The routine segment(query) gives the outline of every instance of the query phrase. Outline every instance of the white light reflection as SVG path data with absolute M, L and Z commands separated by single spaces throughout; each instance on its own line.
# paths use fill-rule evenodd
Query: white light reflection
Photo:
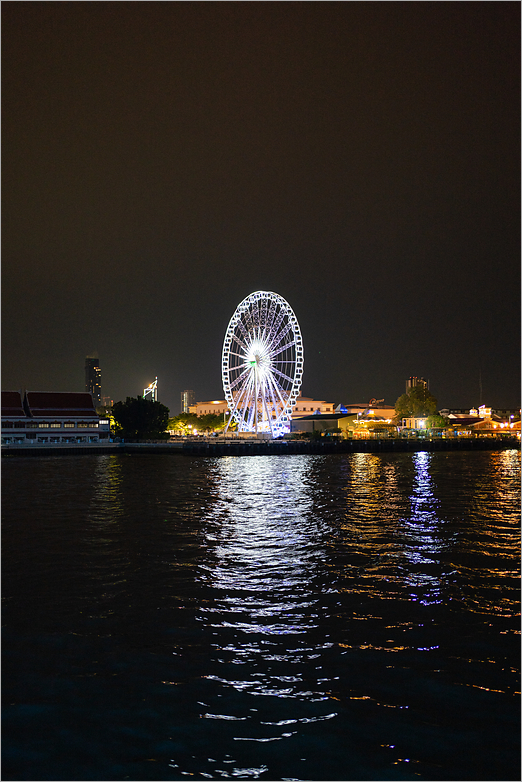
M 411 600 L 427 605 L 442 603 L 440 568 L 440 559 L 437 555 L 443 550 L 443 540 L 437 535 L 441 522 L 437 513 L 437 501 L 433 493 L 433 484 L 429 469 L 432 456 L 429 452 L 417 452 L 412 456 L 415 469 L 415 478 L 412 493 L 410 497 L 411 509 L 411 516 L 405 520 L 406 543 L 404 547 L 404 553 L 412 567 L 406 578 L 406 583 L 416 590 L 410 594 Z
M 318 631 L 322 592 L 317 579 L 324 566 L 325 550 L 323 523 L 313 515 L 313 485 L 309 476 L 314 456 L 275 457 L 222 458 L 216 461 L 215 484 L 219 497 L 206 528 L 208 558 L 198 577 L 208 599 L 200 606 L 197 617 L 211 636 L 211 661 L 205 678 L 209 689 L 203 700 L 220 706 L 202 710 L 201 718 L 229 722 L 237 727 L 233 741 L 266 743 L 290 738 L 293 732 L 282 732 L 284 726 L 295 723 L 320 721 L 337 715 L 328 706 L 330 681 L 321 666 L 321 656 L 334 645 Z M 288 713 L 293 699 L 300 701 L 297 714 Z M 225 699 L 229 707 L 223 711 Z
M 245 634 L 277 635 L 305 633 L 317 624 L 313 608 L 317 602 L 310 588 L 310 580 L 316 568 L 318 530 L 310 515 L 312 503 L 307 484 L 308 461 L 298 458 L 288 465 L 282 460 L 261 457 L 238 459 L 220 459 L 221 480 L 217 480 L 221 501 L 214 517 L 212 531 L 214 562 L 202 567 L 201 580 L 214 589 L 220 590 L 215 607 L 201 609 L 204 613 L 217 614 L 211 626 L 219 628 L 232 628 Z M 247 642 L 239 652 L 252 651 Z

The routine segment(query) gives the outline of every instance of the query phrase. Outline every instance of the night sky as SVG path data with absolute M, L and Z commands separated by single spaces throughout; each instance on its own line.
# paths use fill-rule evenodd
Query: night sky
M 221 352 L 226 326 L 240 300 L 258 289 L 275 291 L 289 302 L 301 325 L 305 354 L 303 395 L 343 404 L 382 398 L 393 405 L 410 375 L 426 376 L 440 407 L 520 406 L 520 4 L 516 2 L 6 2 L 2 2 L 3 148 L 3 390 L 83 391 L 85 356 L 97 350 L 102 370 L 102 394 L 117 400 L 137 394 L 158 375 L 159 399 L 177 415 L 182 389 L 194 389 L 197 400 L 222 398 Z

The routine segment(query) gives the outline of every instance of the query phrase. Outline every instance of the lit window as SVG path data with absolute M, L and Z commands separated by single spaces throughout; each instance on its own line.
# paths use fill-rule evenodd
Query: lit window
M 41 422 L 38 424 L 38 428 L 49 428 L 49 423 L 47 422 Z
M 50 427 L 53 428 L 59 428 L 61 427 L 61 423 L 59 422 L 51 422 Z
M 64 424 L 64 428 L 74 428 L 75 426 L 76 425 L 72 422 L 65 422 Z

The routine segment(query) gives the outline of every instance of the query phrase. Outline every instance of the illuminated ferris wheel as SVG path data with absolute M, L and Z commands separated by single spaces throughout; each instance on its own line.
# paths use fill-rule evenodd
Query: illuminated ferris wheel
M 272 292 L 258 291 L 248 296 L 239 304 L 230 321 L 224 339 L 222 358 L 222 375 L 224 391 L 230 414 L 225 433 L 233 419 L 237 424 L 237 431 L 268 433 L 277 438 L 290 430 L 291 413 L 299 393 L 302 380 L 304 357 L 300 328 L 295 314 L 284 298 Z

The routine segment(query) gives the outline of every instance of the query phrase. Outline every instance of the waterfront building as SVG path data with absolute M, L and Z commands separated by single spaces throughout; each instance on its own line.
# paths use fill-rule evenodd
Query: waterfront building
M 215 400 L 211 401 L 202 401 L 190 406 L 188 412 L 193 413 L 199 416 L 209 414 L 213 414 L 222 415 L 228 412 L 228 405 L 226 400 Z
M 321 413 L 306 414 L 297 416 L 292 415 L 291 426 L 291 432 L 294 433 L 332 432 L 341 428 L 342 421 L 346 420 L 347 416 L 334 412 L 321 414 Z
M 335 412 L 326 414 L 314 414 L 300 417 L 292 420 L 291 431 L 295 433 L 311 433 L 318 432 L 328 435 L 336 434 L 357 439 L 365 439 L 386 438 L 397 433 L 397 428 L 390 417 L 386 418 L 375 414 L 362 416 L 358 414 L 345 415 Z
M 487 408 L 484 404 L 478 408 L 444 408 L 439 411 L 439 414 L 444 417 L 448 417 L 451 415 L 463 415 L 467 416 L 471 414 L 478 416 L 480 416 L 481 411 L 488 411 L 490 416 L 497 416 L 502 419 L 511 419 L 518 420 L 520 419 L 521 411 L 520 407 L 516 408 L 494 408 L 496 407 Z
M 305 397 L 298 397 L 292 411 L 292 420 L 318 412 L 322 414 L 334 414 L 334 404 L 323 400 L 314 400 L 313 398 Z
M 37 445 L 80 444 L 95 443 L 110 439 L 110 424 L 108 419 L 99 416 L 96 412 L 92 393 L 83 392 L 34 392 L 6 391 L 2 393 L 1 426 L 1 442 L 6 445 Z
M 101 369 L 99 365 L 99 359 L 93 355 L 91 356 L 87 356 L 85 360 L 85 391 L 92 394 L 95 406 L 101 406 Z
M 372 399 L 367 403 L 340 404 L 334 410 L 339 413 L 344 413 L 348 415 L 360 415 L 358 416 L 370 415 L 379 416 L 385 419 L 395 417 L 395 407 L 384 403 L 384 400 L 377 400 Z
M 196 404 L 195 396 L 195 392 L 192 390 L 185 390 L 181 392 L 181 413 L 187 413 L 191 412 L 189 408 Z
M 401 429 L 420 430 L 426 429 L 426 421 L 427 417 L 426 416 L 422 417 L 407 417 L 401 419 Z

